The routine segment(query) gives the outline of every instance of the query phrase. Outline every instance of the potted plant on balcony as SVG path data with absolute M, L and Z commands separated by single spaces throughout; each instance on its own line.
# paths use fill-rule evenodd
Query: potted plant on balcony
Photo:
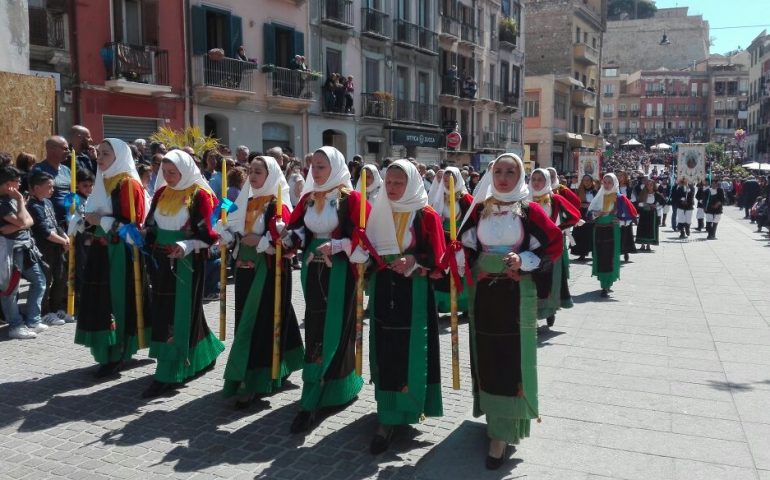
M 507 42 L 513 45 L 517 44 L 516 43 L 516 36 L 518 35 L 519 27 L 517 21 L 511 18 L 504 18 L 506 17 L 500 19 L 499 26 L 499 40 L 502 42 Z
M 276 66 L 273 64 L 263 64 L 261 67 L 261 71 L 265 73 L 271 73 L 275 72 Z
M 374 100 L 372 104 L 372 112 L 374 116 L 381 117 L 387 117 L 390 110 L 390 106 L 393 100 L 393 95 L 391 92 L 383 91 L 376 91 L 371 94 Z

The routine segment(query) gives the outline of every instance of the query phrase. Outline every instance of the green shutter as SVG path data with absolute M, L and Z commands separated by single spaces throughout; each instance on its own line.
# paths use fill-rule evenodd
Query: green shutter
M 194 6 L 193 5 L 191 19 L 192 29 L 191 33 L 192 37 L 192 46 L 193 54 L 203 54 L 207 52 L 206 29 L 206 15 L 205 11 L 202 7 Z
M 230 51 L 228 54 L 229 57 L 235 57 L 238 51 L 239 47 L 243 44 L 242 23 L 242 18 L 238 16 L 232 15 L 230 17 Z
M 294 31 L 294 55 L 300 55 L 304 56 L 305 53 L 304 48 L 304 33 L 299 31 Z
M 265 23 L 263 27 L 264 43 L 263 41 L 264 53 L 262 63 L 265 64 L 276 64 L 275 26 L 269 23 Z

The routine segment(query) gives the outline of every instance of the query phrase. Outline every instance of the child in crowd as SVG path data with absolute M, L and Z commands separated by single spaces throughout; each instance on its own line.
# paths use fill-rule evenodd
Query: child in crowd
M 29 231 L 33 224 L 33 220 L 26 207 L 26 203 L 20 189 L 21 172 L 13 166 L 2 166 L 0 170 L 0 262 L 0 302 L 5 320 L 9 323 L 9 337 L 13 339 L 30 339 L 49 328 L 41 320 L 40 310 L 45 288 L 46 281 L 42 266 L 42 259 Z M 20 313 L 18 301 L 19 279 L 23 277 L 29 282 L 25 315 Z
M 66 314 L 67 300 L 67 265 L 65 254 L 69 248 L 69 239 L 64 231 L 57 223 L 52 202 L 48 199 L 52 196 L 54 189 L 53 177 L 40 169 L 30 174 L 28 181 L 30 196 L 28 203 L 28 209 L 34 223 L 32 227 L 32 235 L 45 263 L 46 291 L 42 301 L 41 310 L 43 317 L 42 321 L 48 325 L 61 325 L 74 322 L 74 318 Z
M 80 292 L 87 258 L 87 242 L 90 237 L 81 231 L 70 231 L 75 237 L 74 243 L 75 247 L 75 285 L 76 297 L 78 297 Z M 86 201 L 93 191 L 95 177 L 90 171 L 78 169 L 76 176 L 76 191 L 79 198 L 79 204 L 77 218 L 81 224 L 84 217 Z M 80 304 L 76 299 L 76 305 Z

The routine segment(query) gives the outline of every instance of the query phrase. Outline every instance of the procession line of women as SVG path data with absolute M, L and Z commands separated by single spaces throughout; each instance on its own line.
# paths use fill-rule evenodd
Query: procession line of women
M 352 186 L 344 156 L 332 146 L 315 151 L 301 199 L 293 210 L 277 198 L 288 198 L 288 185 L 273 157 L 255 157 L 249 166 L 249 177 L 226 224 L 215 221 L 216 199 L 189 154 L 175 149 L 164 156 L 154 198 L 147 204 L 126 143 L 109 138 L 99 146 L 99 171 L 93 197 L 87 201 L 85 220 L 93 239 L 90 243 L 84 284 L 96 294 L 81 295 L 76 342 L 91 348 L 101 378 L 114 374 L 138 351 L 134 281 L 135 271 L 128 267 L 132 247 L 141 247 L 143 282 L 150 357 L 157 359 L 155 376 L 142 396 L 153 399 L 211 369 L 224 346 L 207 327 L 202 307 L 203 267 L 210 248 L 218 241 L 230 245 L 235 263 L 235 334 L 224 374 L 223 396 L 236 398 L 236 406 L 243 409 L 258 396 L 278 392 L 289 375 L 302 369 L 302 395 L 289 431 L 300 434 L 312 428 L 320 410 L 350 404 L 362 389 L 364 382 L 355 368 L 356 265 L 366 265 L 370 345 L 369 358 L 379 423 L 369 448 L 374 454 L 387 450 L 398 427 L 443 414 L 439 357 L 439 293 L 447 274 L 446 263 L 455 264 L 467 300 L 463 307 L 470 317 L 470 346 L 474 415 L 486 417 L 489 440 L 488 469 L 500 468 L 514 446 L 530 434 L 530 422 L 539 416 L 536 359 L 538 318 L 553 323 L 556 310 L 572 306 L 568 288 L 567 231 L 581 222 L 577 197 L 561 190 L 554 171 L 536 170 L 527 186 L 522 160 L 509 153 L 495 159 L 472 196 L 464 188 L 460 171 L 450 166 L 442 177 L 454 176 L 454 193 L 443 180 L 430 195 L 414 165 L 405 159 L 392 162 L 382 177 L 371 175 L 374 194 L 364 199 Z M 617 179 L 611 174 L 586 208 L 596 214 L 595 270 L 605 289 L 616 279 L 618 233 L 615 219 L 637 213 L 617 192 Z M 306 304 L 303 344 L 291 299 L 291 256 L 302 254 L 301 282 Z M 449 245 L 445 224 L 454 209 L 459 230 L 459 245 Z M 280 343 L 274 352 L 274 303 L 280 302 Z M 134 200 L 135 222 L 131 221 L 129 200 Z M 278 376 L 272 366 L 277 352 Z M 271 295 L 280 283 L 280 295 Z

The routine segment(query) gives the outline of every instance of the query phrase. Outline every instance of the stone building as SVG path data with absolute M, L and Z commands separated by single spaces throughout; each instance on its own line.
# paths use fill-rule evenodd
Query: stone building
M 746 158 L 753 161 L 770 162 L 770 36 L 765 30 L 755 38 L 747 50 L 750 57 L 749 82 L 749 97 L 746 150 Z
M 582 150 L 604 149 L 604 141 L 600 131 L 599 105 L 600 75 L 604 32 L 606 27 L 607 0 L 528 0 L 526 4 L 526 26 L 525 36 L 529 52 L 525 61 L 524 141 L 529 150 L 530 160 L 541 167 L 553 166 L 559 170 L 574 170 L 573 155 Z

